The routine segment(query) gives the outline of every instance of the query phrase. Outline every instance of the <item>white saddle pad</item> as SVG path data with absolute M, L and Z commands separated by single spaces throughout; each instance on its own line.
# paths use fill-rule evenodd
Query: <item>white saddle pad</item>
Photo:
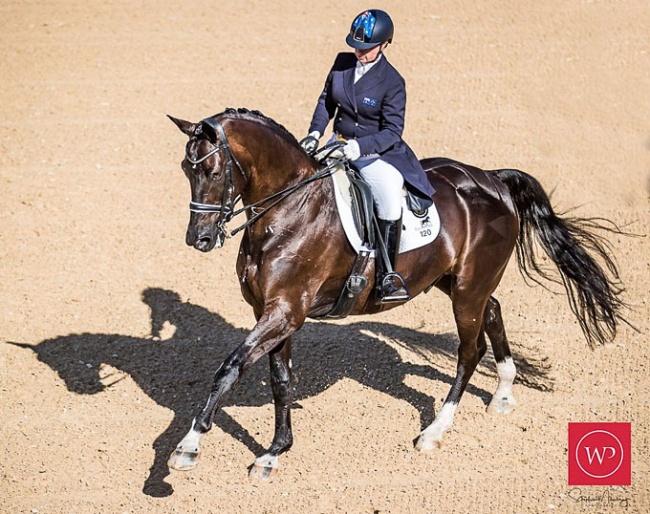
M 402 253 L 419 248 L 433 242 L 439 234 L 440 228 L 440 220 L 438 212 L 434 204 L 422 215 L 417 216 L 408 209 L 406 202 L 406 192 L 402 199 L 402 229 L 399 252 Z M 347 237 L 351 245 L 358 254 L 360 249 L 371 250 L 365 247 L 355 225 L 351 208 L 351 194 L 350 190 L 352 186 L 342 165 L 332 176 L 339 215 Z

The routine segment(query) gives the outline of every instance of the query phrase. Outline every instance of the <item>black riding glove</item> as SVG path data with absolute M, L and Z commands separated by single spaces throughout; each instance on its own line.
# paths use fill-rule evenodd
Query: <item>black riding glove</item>
M 307 154 L 311 155 L 317 150 L 319 141 L 317 137 L 312 133 L 301 140 L 299 143 Z

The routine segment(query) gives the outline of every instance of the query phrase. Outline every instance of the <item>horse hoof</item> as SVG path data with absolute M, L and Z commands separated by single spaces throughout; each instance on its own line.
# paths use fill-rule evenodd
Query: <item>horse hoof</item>
M 416 450 L 423 452 L 430 452 L 441 448 L 442 443 L 440 440 L 436 440 L 431 438 L 420 436 L 417 441 L 415 445 Z
M 501 398 L 494 398 L 488 406 L 487 411 L 489 414 L 498 415 L 506 415 L 511 413 L 514 409 L 516 405 L 515 399 L 511 397 L 505 397 Z
M 265 466 L 253 464 L 249 472 L 249 479 L 253 482 L 271 483 L 275 478 L 277 474 L 277 467 Z
M 179 471 L 186 471 L 194 469 L 198 465 L 199 451 L 189 451 L 176 448 L 168 460 L 168 468 Z

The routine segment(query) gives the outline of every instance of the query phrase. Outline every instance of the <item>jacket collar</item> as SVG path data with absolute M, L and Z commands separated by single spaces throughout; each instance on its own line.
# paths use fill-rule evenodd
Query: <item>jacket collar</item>
M 383 53 L 381 59 L 363 76 L 355 84 L 354 81 L 356 61 L 344 69 L 342 73 L 343 88 L 351 105 L 357 110 L 356 94 L 357 95 L 377 85 L 377 77 L 382 75 L 388 64 L 386 57 Z
M 382 74 L 386 66 L 387 62 L 385 55 L 382 54 L 380 60 L 358 80 L 356 84 L 354 84 L 354 90 L 357 95 L 371 88 L 377 84 L 376 78 Z M 351 74 L 354 81 L 354 69 Z
M 342 75 L 343 83 L 344 90 L 347 96 L 350 103 L 356 111 L 357 107 L 355 93 L 354 75 L 355 73 L 355 64 L 354 64 L 343 71 Z

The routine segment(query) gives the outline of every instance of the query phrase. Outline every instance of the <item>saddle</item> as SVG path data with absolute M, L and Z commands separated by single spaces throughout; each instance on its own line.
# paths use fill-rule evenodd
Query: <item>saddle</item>
M 373 197 L 370 187 L 360 175 L 358 171 L 345 162 L 338 163 L 339 171 L 334 175 L 340 177 L 334 188 L 343 187 L 348 193 L 346 204 L 348 215 L 348 223 L 354 225 L 358 238 L 356 247 L 357 257 L 345 284 L 333 309 L 323 317 L 329 318 L 340 319 L 347 317 L 354 307 L 360 294 L 364 291 L 369 281 L 367 277 L 367 267 L 372 257 L 386 260 L 388 257 L 383 240 L 379 232 Z M 422 226 L 431 226 L 428 215 L 428 209 L 434 202 L 430 199 L 424 199 L 419 197 L 411 191 L 406 190 L 404 205 L 408 210 L 421 217 Z M 324 165 L 333 166 L 332 161 L 326 158 L 321 160 Z M 408 213 L 408 217 L 413 218 L 414 214 Z
M 352 169 L 346 169 L 347 176 L 351 186 L 350 190 L 352 199 L 351 206 L 352 213 L 355 225 L 363 243 L 369 248 L 375 249 L 376 244 L 375 227 L 373 220 L 375 216 L 373 196 L 370 187 L 365 180 Z
M 352 198 L 351 207 L 353 217 L 356 228 L 363 242 L 367 247 L 378 250 L 378 241 L 376 235 L 376 224 L 373 220 L 377 219 L 372 192 L 369 185 L 360 175 L 358 171 L 352 166 L 346 166 L 346 174 L 351 186 L 350 190 Z M 406 198 L 406 205 L 410 211 L 417 215 L 421 215 L 427 211 L 434 203 L 432 198 L 428 197 L 424 197 L 414 191 L 406 184 L 404 189 Z

